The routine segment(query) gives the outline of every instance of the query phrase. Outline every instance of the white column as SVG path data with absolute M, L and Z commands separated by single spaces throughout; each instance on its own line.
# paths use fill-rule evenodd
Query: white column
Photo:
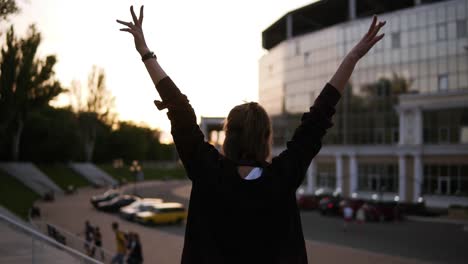
M 348 0 L 349 9 L 349 13 L 348 15 L 350 20 L 352 20 L 356 19 L 356 0 Z
M 315 184 L 317 173 L 317 165 L 315 159 L 313 159 L 310 164 L 307 171 L 307 185 L 306 189 L 307 193 L 313 193 L 315 190 Z
M 351 195 L 356 192 L 357 192 L 358 182 L 358 166 L 357 162 L 356 155 L 353 154 L 349 156 L 349 160 L 350 180 L 350 195 Z
M 415 156 L 414 154 L 414 191 L 413 202 L 417 202 L 418 199 L 421 195 L 421 191 L 423 180 L 423 166 L 421 156 L 420 154 L 416 154 Z
M 400 155 L 399 158 L 399 195 L 400 201 L 405 201 L 406 197 L 406 164 L 405 157 L 404 155 Z
M 405 134 L 406 130 L 404 114 L 404 110 L 400 109 L 399 111 L 398 109 L 399 119 L 399 144 L 401 145 L 405 144 L 406 139 Z
M 335 191 L 340 192 L 341 194 L 343 185 L 342 186 L 343 178 L 343 159 L 342 155 L 336 155 L 336 187 Z

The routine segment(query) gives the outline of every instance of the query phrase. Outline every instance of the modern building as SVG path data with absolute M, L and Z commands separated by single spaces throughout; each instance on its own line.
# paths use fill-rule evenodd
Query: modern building
M 345 55 L 367 31 L 373 14 L 378 14 L 380 19 L 388 21 L 384 29 L 385 37 L 357 66 L 348 87 L 339 104 L 333 121 L 335 125 L 325 137 L 322 149 L 309 168 L 305 189 L 309 192 L 328 189 L 339 192 L 346 197 L 360 197 L 417 202 L 423 196 L 428 206 L 446 207 L 452 204 L 468 205 L 468 0 L 401 0 L 397 1 L 377 0 L 322 0 L 287 13 L 263 32 L 263 48 L 268 51 L 259 61 L 259 101 L 273 119 L 275 152 L 280 153 L 300 120 L 300 115 L 310 107 Z

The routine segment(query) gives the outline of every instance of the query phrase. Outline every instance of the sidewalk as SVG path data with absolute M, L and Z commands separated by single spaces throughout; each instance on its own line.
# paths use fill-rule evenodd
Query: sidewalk
M 406 216 L 406 219 L 412 221 L 428 222 L 437 223 L 450 224 L 454 224 L 468 226 L 468 221 L 466 220 L 451 219 L 442 217 L 432 217 L 412 216 Z

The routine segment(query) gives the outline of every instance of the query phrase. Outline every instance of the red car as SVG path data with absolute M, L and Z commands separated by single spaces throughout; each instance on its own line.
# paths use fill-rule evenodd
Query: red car
M 365 217 L 366 221 L 377 221 L 400 220 L 401 218 L 401 214 L 398 205 L 398 203 L 394 202 L 368 202 L 363 205 L 363 209 L 365 210 Z

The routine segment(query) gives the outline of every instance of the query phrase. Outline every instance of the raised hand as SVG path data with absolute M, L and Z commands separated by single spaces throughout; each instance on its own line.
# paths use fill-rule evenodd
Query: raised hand
M 353 48 L 350 52 L 349 55 L 354 57 L 358 60 L 362 58 L 374 45 L 384 37 L 384 33 L 379 35 L 378 34 L 380 30 L 386 23 L 386 21 L 379 21 L 377 24 L 377 16 L 374 15 L 373 18 L 372 22 L 368 31 L 364 36 Z
M 144 6 L 141 6 L 140 11 L 139 17 L 137 18 L 133 9 L 133 5 L 132 7 L 131 5 L 130 10 L 132 16 L 133 22 L 127 22 L 120 20 L 115 20 L 119 23 L 128 27 L 124 28 L 121 28 L 120 31 L 123 31 L 128 32 L 132 34 L 134 38 L 135 46 L 138 52 L 142 55 L 143 55 L 149 51 L 149 50 L 146 44 L 142 28 L 143 16 L 143 10 Z
M 335 73 L 332 77 L 329 83 L 337 89 L 341 93 L 342 93 L 356 65 L 361 58 L 379 41 L 385 36 L 382 34 L 378 35 L 380 29 L 384 26 L 386 22 L 377 22 L 377 18 L 375 15 L 368 31 L 365 35 L 353 48 L 347 55 L 342 62 Z

